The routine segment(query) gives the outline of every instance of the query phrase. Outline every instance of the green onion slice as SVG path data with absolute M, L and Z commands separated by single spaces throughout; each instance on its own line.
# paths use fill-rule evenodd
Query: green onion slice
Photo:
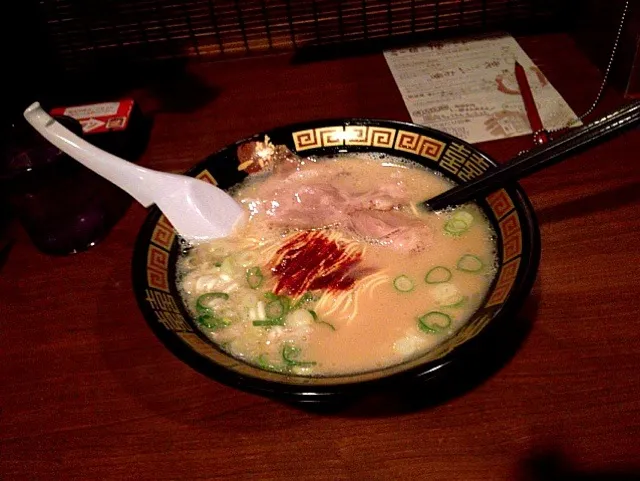
M 465 304 L 467 300 L 467 296 L 462 296 L 459 300 L 451 304 L 446 305 L 442 305 L 439 307 L 448 308 L 457 308 L 461 307 Z
M 268 358 L 267 359 L 267 354 L 263 353 L 256 360 L 257 363 L 260 368 L 271 371 L 280 372 L 282 371 L 282 368 L 270 362 Z
M 336 328 L 332 324 L 325 321 L 317 321 L 318 325 L 319 324 L 325 325 L 331 329 L 331 330 L 336 331 Z
M 443 331 L 451 325 L 452 320 L 450 316 L 444 313 L 437 311 L 431 311 L 420 317 L 418 321 L 418 327 L 426 333 L 435 334 Z
M 247 270 L 246 275 L 246 279 L 249 286 L 253 289 L 257 289 L 262 284 L 264 277 L 261 270 L 259 266 L 255 266 Z
M 229 326 L 231 323 L 230 321 L 221 317 L 217 314 L 213 305 L 212 305 L 216 300 L 227 301 L 229 298 L 229 294 L 222 292 L 212 292 L 201 295 L 196 302 L 196 309 L 200 315 L 195 320 L 202 326 L 209 329 L 216 330 Z
M 429 284 L 437 284 L 446 282 L 451 279 L 452 275 L 451 271 L 447 268 L 442 266 L 436 266 L 427 273 L 425 277 L 425 282 Z
M 209 305 L 210 302 L 216 299 L 228 300 L 230 296 L 226 293 L 222 292 L 210 292 L 202 295 L 197 299 L 196 303 L 196 307 L 199 312 L 208 312 L 213 310 L 212 306 Z
M 280 318 L 276 318 L 278 319 L 257 320 L 252 322 L 253 326 L 262 327 L 278 326 L 282 326 L 286 323 L 284 323 L 284 319 Z
M 393 284 L 396 290 L 400 292 L 411 292 L 414 288 L 414 284 L 412 280 L 408 276 L 404 275 L 400 275 L 394 279 Z
M 214 330 L 220 329 L 228 326 L 232 323 L 230 321 L 217 317 L 211 313 L 203 314 L 197 317 L 197 321 L 199 324 L 206 328 Z
M 265 298 L 270 301 L 280 301 L 284 308 L 284 313 L 288 313 L 291 308 L 291 299 L 285 295 L 278 295 L 272 292 L 266 292 L 264 295 Z
M 279 299 L 268 302 L 265 308 L 267 319 L 273 319 L 282 318 L 286 312 L 286 307 L 281 299 Z
M 264 353 L 259 355 L 256 361 L 259 366 L 264 369 L 269 369 L 270 364 L 268 360 L 266 358 L 266 353 L 265 355 Z
M 318 300 L 318 296 L 317 298 L 311 291 L 307 291 L 306 293 L 301 296 L 298 300 L 291 308 L 291 310 L 295 310 L 299 308 L 303 307 L 308 304 L 317 300 Z
M 472 224 L 474 219 L 472 214 L 466 211 L 463 210 L 455 212 L 452 216 L 452 219 L 464 222 L 469 228 Z
M 484 265 L 480 258 L 474 255 L 468 254 L 464 254 L 458 261 L 456 266 L 458 270 L 465 272 L 474 273 L 480 272 L 484 267 Z
M 451 218 L 445 223 L 444 228 L 445 232 L 454 236 L 458 236 L 462 234 L 467 231 L 470 227 L 468 223 L 463 220 L 459 218 Z
M 325 321 L 319 320 L 319 318 L 317 314 L 314 310 L 309 309 L 308 311 L 311 315 L 313 318 L 314 322 L 328 326 L 328 327 L 334 331 L 336 330 L 335 326 L 332 325 L 332 324 Z
M 316 365 L 317 363 L 313 361 L 299 361 L 298 359 L 301 353 L 301 349 L 291 344 L 284 344 L 282 351 L 282 357 L 285 362 L 290 366 L 298 366 L 303 367 Z

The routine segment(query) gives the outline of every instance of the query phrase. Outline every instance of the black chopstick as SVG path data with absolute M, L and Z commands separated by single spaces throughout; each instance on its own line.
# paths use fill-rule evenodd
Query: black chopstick
M 542 169 L 562 161 L 580 151 L 593 146 L 624 130 L 637 124 L 640 120 L 640 102 L 634 102 L 589 124 L 578 128 L 551 142 L 537 147 L 490 171 L 466 184 L 462 184 L 428 200 L 423 203 L 424 207 L 436 211 L 467 202 L 484 196 L 504 186 L 508 183 L 529 175 Z

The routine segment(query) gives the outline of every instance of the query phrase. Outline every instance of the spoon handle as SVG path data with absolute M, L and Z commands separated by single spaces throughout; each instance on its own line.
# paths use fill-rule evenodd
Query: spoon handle
M 104 151 L 83 140 L 56 121 L 41 107 L 39 103 L 35 102 L 25 110 L 24 116 L 29 124 L 51 143 L 80 163 L 124 190 L 144 206 L 148 207 L 154 202 L 148 183 L 158 175 L 156 172 L 136 165 Z
M 464 203 L 484 196 L 508 183 L 529 175 L 561 161 L 586 148 L 599 144 L 625 129 L 633 126 L 640 122 L 640 101 L 636 101 L 587 125 L 579 128 L 549 143 L 539 146 L 501 166 L 492 170 L 468 183 L 459 185 L 422 203 L 429 210 L 439 210 Z

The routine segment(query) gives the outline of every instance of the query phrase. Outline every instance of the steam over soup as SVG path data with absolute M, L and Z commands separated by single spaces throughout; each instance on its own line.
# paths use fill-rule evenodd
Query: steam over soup
M 316 376 L 362 372 L 402 362 L 424 353 L 449 337 L 465 323 L 484 298 L 495 272 L 494 234 L 479 208 L 471 204 L 445 213 L 421 212 L 415 204 L 452 187 L 447 180 L 419 165 L 388 156 L 367 154 L 337 156 L 325 159 L 300 159 L 283 147 L 264 142 L 244 147 L 242 168 L 252 173 L 232 194 L 248 209 L 249 221 L 231 237 L 191 247 L 179 260 L 179 286 L 186 305 L 201 330 L 215 343 L 234 356 L 268 370 Z

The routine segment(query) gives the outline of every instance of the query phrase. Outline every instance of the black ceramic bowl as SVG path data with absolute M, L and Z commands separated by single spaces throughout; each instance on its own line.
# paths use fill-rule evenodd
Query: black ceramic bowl
M 489 334 L 514 321 L 516 313 L 529 293 L 535 278 L 540 256 L 540 241 L 538 227 L 529 201 L 518 184 L 512 184 L 478 201 L 496 231 L 499 266 L 496 276 L 482 306 L 456 334 L 434 350 L 402 364 L 367 373 L 316 378 L 291 376 L 263 370 L 238 360 L 219 349 L 202 334 L 189 316 L 176 287 L 176 262 L 180 248 L 174 229 L 154 206 L 139 234 L 133 260 L 133 277 L 135 293 L 144 316 L 155 333 L 178 357 L 197 370 L 220 382 L 245 390 L 290 401 L 317 401 L 330 400 L 347 395 L 446 376 L 452 366 L 487 341 Z M 237 147 L 244 142 L 263 139 L 267 134 L 274 144 L 283 144 L 302 156 L 320 156 L 346 152 L 382 152 L 414 161 L 434 170 L 459 183 L 463 183 L 495 167 L 495 162 L 472 146 L 444 133 L 413 124 L 391 121 L 359 119 L 343 119 L 310 122 L 278 128 L 243 140 L 212 155 L 187 173 L 226 189 L 241 181 L 248 174 L 238 171 Z

